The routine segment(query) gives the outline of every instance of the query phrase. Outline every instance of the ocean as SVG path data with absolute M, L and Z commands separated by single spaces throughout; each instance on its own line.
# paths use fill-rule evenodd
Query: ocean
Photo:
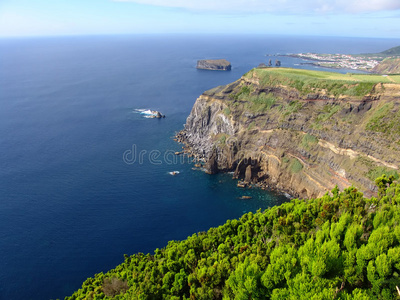
M 205 90 L 234 81 L 259 64 L 280 59 L 283 67 L 319 69 L 309 65 L 299 65 L 301 60 L 290 57 L 275 57 L 276 54 L 307 52 L 334 53 L 358 53 L 379 52 L 400 44 L 400 39 L 269 36 L 250 36 L 129 35 L 125 36 L 104 36 L 13 38 L 0 38 L 0 299 L 62 299 L 80 287 L 85 279 L 99 272 L 105 272 L 123 261 L 123 254 L 148 253 L 165 246 L 169 240 L 181 240 L 194 233 L 221 225 L 228 219 L 239 218 L 243 213 L 278 205 L 288 200 L 285 196 L 257 189 L 244 190 L 237 187 L 230 174 L 208 175 L 198 170 L 193 170 L 190 162 L 172 154 L 182 146 L 173 141 L 174 134 L 181 129 L 197 97 Z M 199 70 L 195 68 L 197 59 L 225 58 L 232 63 L 232 70 L 228 72 Z M 156 109 L 166 115 L 166 119 L 147 119 L 137 109 Z M 179 175 L 171 176 L 171 171 L 179 171 Z M 250 195 L 251 199 L 239 199 L 244 195 Z

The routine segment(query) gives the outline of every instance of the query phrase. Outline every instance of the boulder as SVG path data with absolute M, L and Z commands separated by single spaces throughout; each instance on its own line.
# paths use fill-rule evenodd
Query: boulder
M 247 186 L 247 184 L 245 182 L 241 181 L 240 180 L 237 184 L 237 187 L 244 188 L 248 187 Z

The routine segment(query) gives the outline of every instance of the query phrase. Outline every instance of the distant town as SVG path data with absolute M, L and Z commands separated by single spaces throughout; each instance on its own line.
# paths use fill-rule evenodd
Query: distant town
M 379 64 L 381 59 L 379 56 L 375 57 L 355 55 L 341 54 L 327 54 L 305 53 L 301 53 L 297 54 L 288 54 L 284 56 L 287 56 L 299 58 L 306 60 L 312 61 L 314 62 L 304 63 L 327 68 L 343 69 L 347 69 L 365 71 L 370 71 Z

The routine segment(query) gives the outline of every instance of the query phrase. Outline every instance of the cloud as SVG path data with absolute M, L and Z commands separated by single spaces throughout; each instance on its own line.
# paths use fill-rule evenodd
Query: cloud
M 366 0 L 362 1 L 358 0 L 305 0 L 301 1 L 297 0 L 167 0 L 112 0 L 115 2 L 131 2 L 140 4 L 164 7 L 179 8 L 194 11 L 206 11 L 222 13 L 270 13 L 274 12 L 295 14 L 312 13 L 358 13 L 382 11 L 395 10 L 400 10 L 400 0 Z

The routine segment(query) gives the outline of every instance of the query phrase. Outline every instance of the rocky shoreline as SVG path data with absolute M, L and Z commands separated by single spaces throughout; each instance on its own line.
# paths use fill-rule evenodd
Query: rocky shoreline
M 201 151 L 195 150 L 194 145 L 190 143 L 190 141 L 187 136 L 188 132 L 184 129 L 176 134 L 174 138 L 175 141 L 183 145 L 181 151 L 174 153 L 177 155 L 184 155 L 191 159 L 192 162 L 195 162 L 194 167 L 202 170 L 206 173 L 211 175 L 219 173 L 233 173 L 232 180 L 237 180 L 237 187 L 244 188 L 258 188 L 269 191 L 284 195 L 288 198 L 292 198 L 299 195 L 294 194 L 290 194 L 288 190 L 280 188 L 275 185 L 268 182 L 269 181 L 263 180 L 259 181 L 259 178 L 252 176 L 251 168 L 247 167 L 244 175 L 240 173 L 238 169 L 231 169 L 219 170 L 215 158 L 207 158 L 205 154 Z

